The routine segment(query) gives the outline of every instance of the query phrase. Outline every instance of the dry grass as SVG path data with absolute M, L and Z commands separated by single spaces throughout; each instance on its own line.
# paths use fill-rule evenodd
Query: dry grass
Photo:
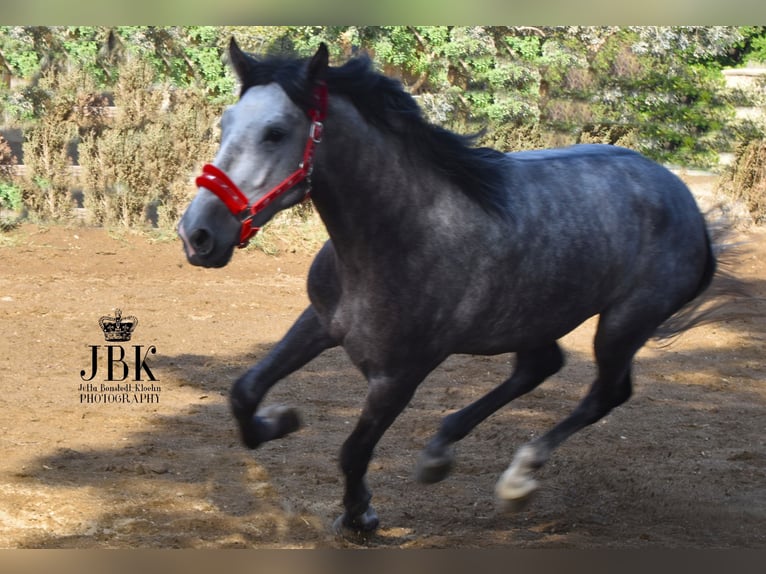
M 753 218 L 754 223 L 760 225 L 766 223 L 766 140 L 753 140 L 737 148 L 735 161 L 730 169 L 722 175 L 719 187 L 724 194 L 744 204 Z
M 253 238 L 247 249 L 257 249 L 272 255 L 288 252 L 293 253 L 315 253 L 328 238 L 327 232 L 319 216 L 310 204 L 305 204 L 279 213 Z

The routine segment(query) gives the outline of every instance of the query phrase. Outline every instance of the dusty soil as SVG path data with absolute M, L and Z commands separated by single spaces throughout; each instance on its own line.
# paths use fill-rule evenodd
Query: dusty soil
M 366 386 L 341 350 L 331 350 L 277 386 L 267 399 L 300 407 L 306 425 L 300 432 L 251 452 L 241 447 L 225 400 L 230 383 L 277 341 L 307 303 L 303 285 L 311 255 L 300 250 L 273 255 L 254 250 L 238 252 L 228 268 L 207 271 L 186 265 L 178 241 L 81 227 L 27 225 L 0 236 L 0 378 L 1 383 L 0 548 L 100 548 L 355 547 L 358 543 L 335 538 L 328 527 L 340 511 L 341 484 L 336 455 L 361 406 Z M 427 379 L 412 403 L 380 443 L 369 478 L 383 526 L 366 544 L 373 547 L 544 548 L 664 547 L 766 548 L 766 384 L 764 303 L 739 303 L 746 316 L 690 331 L 668 348 L 648 347 L 637 357 L 634 398 L 602 421 L 570 439 L 539 474 L 543 488 L 524 511 L 509 516 L 495 511 L 493 485 L 519 445 L 544 431 L 574 408 L 593 376 L 590 346 L 594 322 L 584 325 L 562 341 L 568 353 L 568 366 L 538 389 L 492 417 L 460 444 L 455 472 L 441 484 L 423 487 L 412 479 L 416 456 L 444 415 L 476 399 L 509 374 L 512 357 L 453 357 Z M 141 370 L 142 384 L 154 385 L 155 402 L 129 403 L 87 403 L 80 371 L 90 372 L 92 345 L 106 345 L 97 321 L 118 307 L 140 320 L 131 342 L 122 344 L 133 369 L 133 345 L 157 348 L 145 360 L 156 382 Z M 766 297 L 766 232 L 752 229 L 741 234 L 750 244 L 736 271 Z M 93 384 L 105 384 L 104 358 Z

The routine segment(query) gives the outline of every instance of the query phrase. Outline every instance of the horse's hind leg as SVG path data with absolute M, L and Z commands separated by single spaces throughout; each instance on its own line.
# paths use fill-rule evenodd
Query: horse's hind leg
M 445 417 L 438 432 L 420 454 L 416 471 L 417 478 L 420 482 L 433 483 L 444 479 L 451 470 L 454 458 L 453 444 L 466 436 L 480 423 L 500 408 L 516 398 L 532 390 L 562 367 L 564 360 L 560 347 L 554 342 L 549 346 L 531 351 L 522 351 L 517 353 L 515 369 L 511 377 L 479 400 L 457 412 Z
M 635 354 L 648 339 L 661 321 L 644 321 L 630 329 L 623 328 L 625 321 L 616 314 L 602 314 L 594 344 L 598 374 L 588 393 L 573 412 L 544 435 L 522 446 L 517 452 L 511 464 L 498 481 L 495 491 L 497 497 L 510 509 L 515 509 L 537 489 L 538 485 L 531 473 L 546 463 L 554 449 L 579 430 L 601 419 L 613 409 L 628 400 L 632 392 L 631 363 Z
M 266 393 L 276 382 L 303 366 L 323 351 L 336 345 L 335 341 L 330 337 L 320 323 L 313 307 L 309 306 L 298 319 L 287 333 L 266 356 L 237 380 L 232 387 L 230 393 L 230 403 L 232 411 L 239 425 L 243 442 L 250 448 L 255 448 L 264 442 L 278 438 L 299 429 L 300 421 L 297 412 L 293 409 L 281 406 L 264 408 L 254 416 L 255 412 Z

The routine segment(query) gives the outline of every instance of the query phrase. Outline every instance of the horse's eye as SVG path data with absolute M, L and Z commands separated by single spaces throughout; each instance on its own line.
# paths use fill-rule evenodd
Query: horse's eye
M 283 129 L 274 127 L 269 127 L 266 131 L 263 137 L 263 141 L 269 143 L 278 143 L 282 141 L 285 137 L 286 133 Z

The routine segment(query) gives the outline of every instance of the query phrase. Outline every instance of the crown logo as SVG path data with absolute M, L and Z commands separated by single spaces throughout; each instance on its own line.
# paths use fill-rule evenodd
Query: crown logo
M 123 317 L 120 309 L 115 309 L 115 317 L 104 316 L 99 319 L 99 324 L 103 330 L 106 341 L 114 341 L 121 342 L 130 340 L 132 333 L 138 325 L 138 319 L 133 316 L 127 316 Z

